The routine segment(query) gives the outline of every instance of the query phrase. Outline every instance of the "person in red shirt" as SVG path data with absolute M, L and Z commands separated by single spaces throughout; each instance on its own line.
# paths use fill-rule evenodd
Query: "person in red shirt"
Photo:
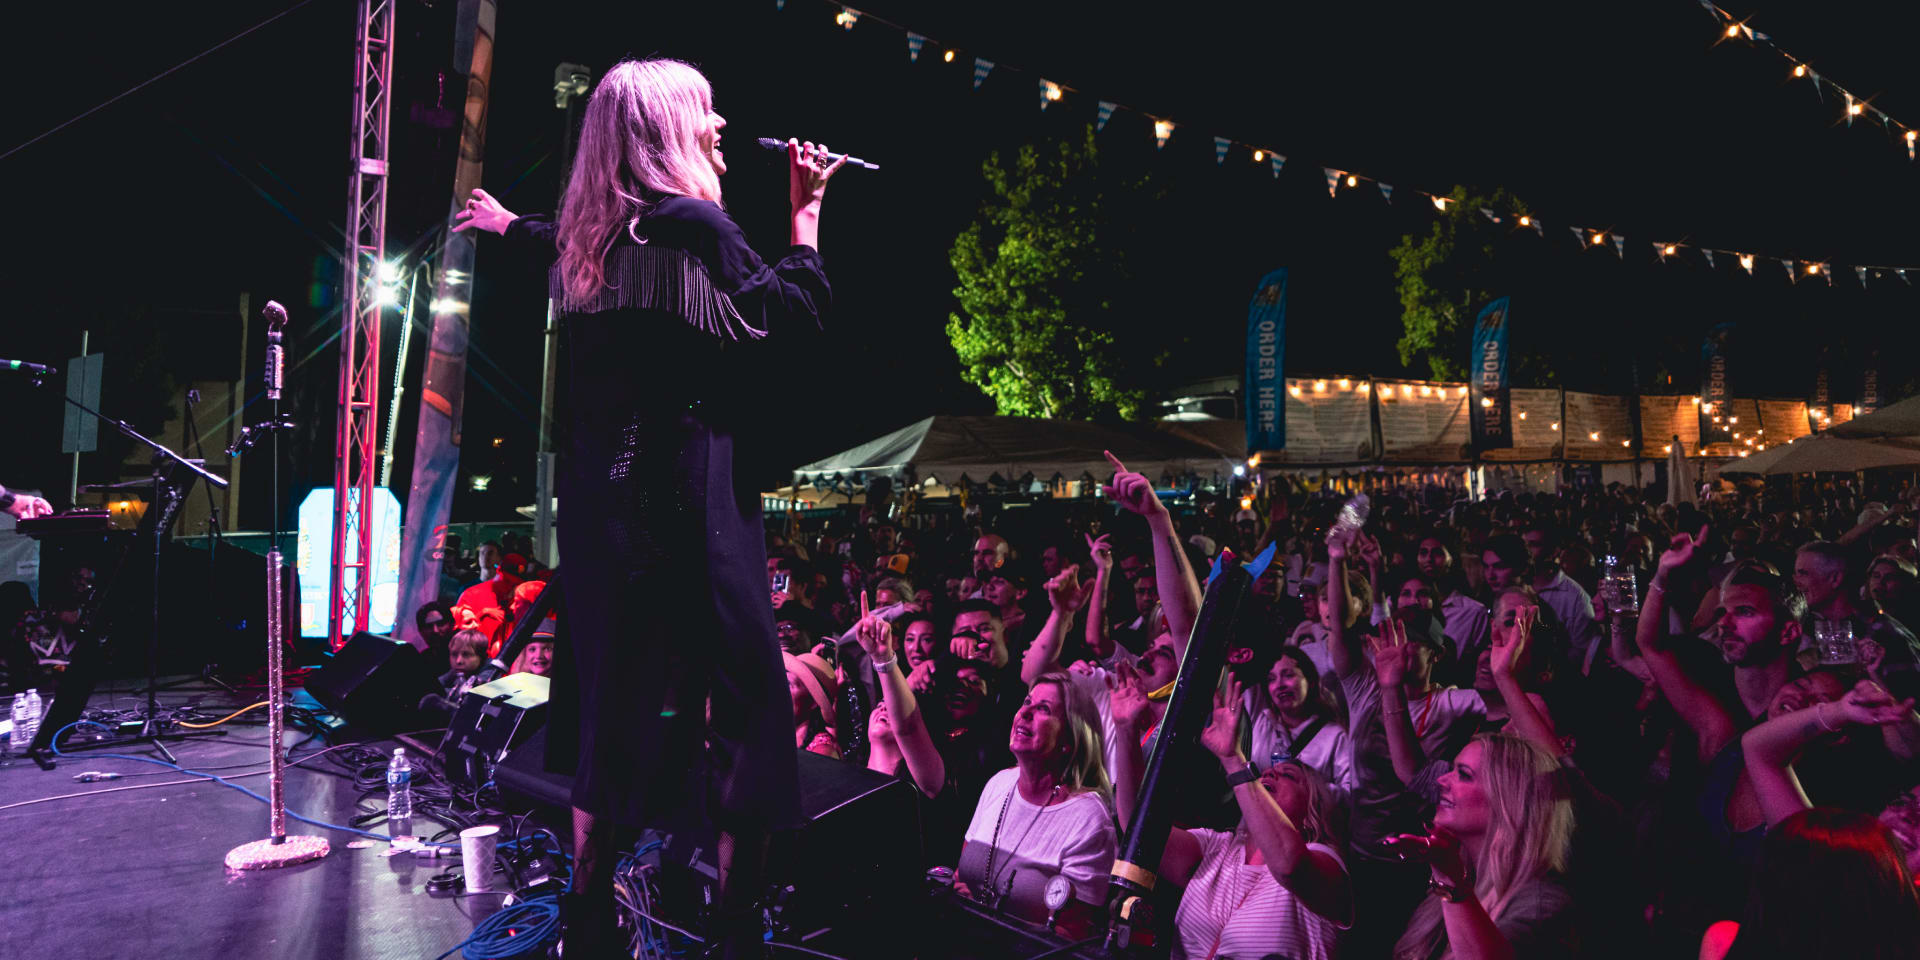
M 490 638 L 498 634 L 503 624 L 509 622 L 508 612 L 515 589 L 521 581 L 502 566 L 502 551 L 497 543 L 489 542 L 481 545 L 478 551 L 481 580 L 462 591 L 455 605 L 456 621 L 462 629 L 477 629 Z M 488 655 L 498 651 L 497 640 Z

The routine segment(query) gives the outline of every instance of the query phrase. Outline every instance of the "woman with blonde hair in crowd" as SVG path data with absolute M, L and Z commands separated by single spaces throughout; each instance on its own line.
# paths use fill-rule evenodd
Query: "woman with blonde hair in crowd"
M 1261 771 L 1247 761 L 1239 739 L 1243 686 L 1232 679 L 1214 697 L 1214 709 L 1200 742 L 1224 769 L 1243 818 L 1235 832 L 1173 828 L 1161 857 L 1158 876 L 1184 889 L 1174 920 L 1173 960 L 1281 956 L 1302 960 L 1326 960 L 1339 955 L 1339 939 L 1354 922 L 1354 891 L 1338 849 L 1345 844 L 1339 830 L 1340 804 L 1326 780 L 1300 756 L 1290 757 Z M 1128 739 L 1119 751 L 1114 787 L 1120 815 L 1132 819 L 1143 765 L 1137 739 Z M 1112 694 L 1112 714 L 1120 730 L 1136 730 L 1147 700 L 1136 688 L 1122 684 Z
M 1064 936 L 1084 938 L 1105 911 L 1109 875 L 1118 845 L 1100 716 L 1092 699 L 1066 672 L 1055 670 L 1037 676 L 1013 719 L 1008 743 L 1016 765 L 993 776 L 984 787 L 967 830 L 956 871 L 954 891 L 1031 923 L 1051 922 Z M 1056 877 L 1064 878 L 1071 890 L 1067 905 L 1055 914 L 1046 908 L 1046 890 Z
M 1398 960 L 1521 958 L 1559 958 L 1575 954 L 1574 903 L 1562 881 L 1569 862 L 1574 823 L 1572 807 L 1557 760 L 1533 741 L 1506 734 L 1481 734 L 1468 743 L 1439 781 L 1439 798 L 1431 829 L 1425 836 L 1403 834 L 1386 841 L 1390 849 L 1405 859 L 1426 863 L 1430 871 L 1429 897 L 1417 908 L 1392 954 Z
M 575 773 L 573 894 L 564 904 L 568 954 L 610 955 L 617 940 L 612 886 L 613 828 L 647 826 L 705 807 L 720 828 L 721 956 L 761 949 L 756 911 L 767 835 L 801 823 L 792 719 L 766 588 L 766 547 L 757 488 L 744 480 L 779 440 L 760 415 L 771 399 L 757 388 L 795 336 L 817 332 L 831 296 L 818 249 L 822 198 L 839 164 L 814 144 L 788 143 L 789 245 L 775 263 L 764 262 L 722 207 L 723 128 L 708 79 L 686 62 L 649 58 L 618 63 L 604 73 L 589 101 L 559 217 L 516 216 L 483 190 L 475 190 L 454 230 L 485 229 L 537 250 L 564 332 L 571 419 L 559 493 L 566 502 L 592 506 L 559 532 L 566 565 L 564 613 L 575 641 L 558 649 L 549 767 Z

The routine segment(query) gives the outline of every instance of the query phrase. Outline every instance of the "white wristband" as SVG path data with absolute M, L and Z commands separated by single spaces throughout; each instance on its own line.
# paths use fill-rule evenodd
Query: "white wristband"
M 897 657 L 882 661 L 878 660 L 869 661 L 876 672 L 885 669 L 894 667 L 897 662 Z

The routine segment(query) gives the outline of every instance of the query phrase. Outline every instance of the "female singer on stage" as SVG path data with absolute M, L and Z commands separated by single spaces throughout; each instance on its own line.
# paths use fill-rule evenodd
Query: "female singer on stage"
M 765 264 L 721 206 L 721 118 L 706 77 L 685 62 L 655 59 L 618 63 L 601 79 L 588 105 L 573 168 L 557 220 L 515 215 L 478 189 L 456 225 L 549 244 L 549 289 L 565 328 L 570 414 L 560 490 L 569 515 L 561 530 L 566 636 L 556 649 L 550 769 L 573 769 L 576 858 L 567 924 L 583 955 L 600 956 L 615 937 L 611 878 L 614 827 L 655 823 L 705 808 L 723 832 L 719 846 L 727 956 L 759 943 L 748 908 L 759 891 L 767 832 L 799 823 L 797 768 L 783 667 L 765 587 L 766 553 L 757 485 L 738 468 L 775 412 L 756 388 L 782 341 L 816 332 L 831 295 L 817 245 L 823 190 L 841 162 L 827 163 L 824 145 L 789 143 L 790 247 L 779 261 Z

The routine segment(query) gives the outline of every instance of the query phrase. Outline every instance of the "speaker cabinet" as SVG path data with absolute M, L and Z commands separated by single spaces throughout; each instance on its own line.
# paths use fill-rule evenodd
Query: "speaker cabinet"
M 316 672 L 307 678 L 305 688 L 312 696 L 359 733 L 379 735 L 399 731 L 418 717 L 417 703 L 424 694 L 435 691 L 434 674 L 420 653 L 410 644 L 363 632 L 356 634 Z

